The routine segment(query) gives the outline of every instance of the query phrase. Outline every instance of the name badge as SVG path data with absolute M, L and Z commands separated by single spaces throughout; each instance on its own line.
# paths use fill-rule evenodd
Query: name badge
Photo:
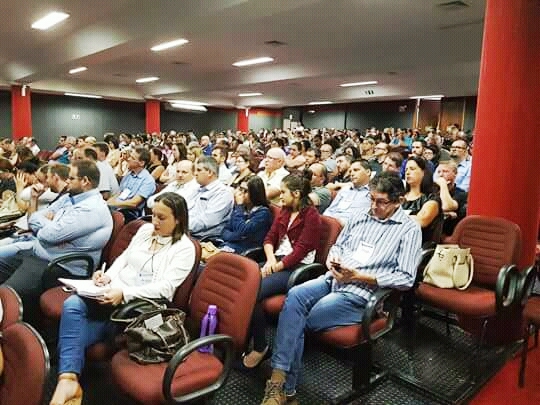
M 371 244 L 361 241 L 357 249 L 354 253 L 353 255 L 353 259 L 363 265 L 367 263 L 373 254 L 375 246 Z
M 118 199 L 122 200 L 126 200 L 129 196 L 131 192 L 130 189 L 126 189 L 128 188 L 124 189 L 118 197 Z
M 145 327 L 149 329 L 154 330 L 160 327 L 163 323 L 163 319 L 161 314 L 156 314 L 156 315 L 144 321 Z

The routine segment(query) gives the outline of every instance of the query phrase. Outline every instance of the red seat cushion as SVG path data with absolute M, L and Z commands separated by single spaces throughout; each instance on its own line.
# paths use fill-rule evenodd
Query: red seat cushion
M 455 289 L 445 289 L 436 287 L 426 283 L 420 283 L 415 293 L 424 301 L 434 306 L 442 308 L 452 313 L 477 317 L 480 316 L 486 317 L 495 315 L 496 311 L 496 300 L 494 291 L 472 285 L 463 291 Z
M 526 304 L 524 311 L 524 317 L 526 321 L 530 324 L 534 324 L 540 327 L 540 296 L 534 296 L 529 298 Z
M 73 293 L 70 293 L 63 291 L 62 287 L 56 287 L 46 291 L 41 295 L 40 300 L 40 306 L 43 313 L 47 318 L 59 319 L 62 313 L 63 305 L 64 301 Z
M 285 301 L 286 295 L 282 294 L 274 296 L 265 299 L 262 301 L 262 305 L 265 312 L 265 313 L 273 315 L 279 315 L 283 306 Z
M 316 333 L 316 337 L 322 341 L 333 346 L 344 348 L 350 348 L 356 346 L 364 341 L 361 324 L 356 324 L 354 325 L 342 326 Z M 373 334 L 383 329 L 387 323 L 387 318 L 381 318 L 374 321 L 371 326 L 371 333 Z
M 112 361 L 113 377 L 123 392 L 129 393 L 131 397 L 146 405 L 165 404 L 165 399 L 162 393 L 162 382 L 167 363 L 141 365 L 130 359 L 126 350 L 123 350 L 114 355 Z M 223 369 L 223 364 L 213 354 L 201 353 L 195 351 L 189 355 L 178 368 L 174 378 L 172 391 L 175 396 L 183 395 L 207 387 L 218 379 Z

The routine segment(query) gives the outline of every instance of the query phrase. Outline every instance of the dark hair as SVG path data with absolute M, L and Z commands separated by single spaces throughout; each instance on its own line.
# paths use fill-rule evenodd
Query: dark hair
M 30 161 L 23 161 L 17 166 L 18 171 L 29 174 L 33 174 L 37 172 L 39 168 L 40 167 L 36 164 Z
M 247 186 L 249 198 L 253 207 L 260 206 L 268 207 L 269 205 L 266 195 L 264 181 L 260 177 L 255 175 L 250 175 L 246 180 Z
M 13 168 L 13 166 L 8 159 L 4 158 L 0 158 L 0 172 L 12 172 Z
M 187 160 L 187 148 L 185 144 L 183 143 L 176 143 L 172 145 L 174 145 L 176 146 L 179 152 L 179 158 L 177 161 Z M 175 161 L 176 163 L 176 160 Z
M 55 163 L 50 165 L 49 166 L 48 172 L 52 175 L 57 175 L 64 181 L 68 179 L 69 175 L 69 166 L 64 164 L 59 163 Z
M 71 166 L 77 169 L 77 173 L 78 177 L 82 178 L 83 177 L 87 177 L 91 184 L 93 189 L 94 188 L 98 187 L 100 178 L 100 173 L 95 162 L 88 160 L 76 160 L 71 162 Z
M 309 140 L 305 139 L 301 141 L 302 147 L 301 151 L 302 150 L 304 152 L 311 148 L 311 142 Z
M 370 191 L 373 191 L 381 193 L 386 193 L 390 201 L 395 202 L 399 201 L 400 197 L 404 196 L 405 190 L 402 179 L 397 173 L 391 172 L 380 172 L 371 179 L 369 185 Z
M 147 148 L 141 147 L 137 147 L 133 150 L 139 155 L 139 160 L 143 162 L 146 168 L 148 165 L 150 161 L 150 153 Z
M 351 149 L 352 153 L 352 156 L 353 160 L 359 159 L 361 155 L 357 147 L 353 146 L 348 146 L 344 148 L 344 153 L 347 149 Z M 345 152 L 344 154 L 346 154 Z
M 393 161 L 398 169 L 402 166 L 404 160 L 402 154 L 401 154 L 397 152 L 389 152 L 388 154 L 387 152 L 385 159 L 388 158 Z
M 114 148 L 114 149 L 118 149 L 119 145 L 119 142 L 118 137 L 112 134 L 109 134 L 104 137 L 104 142 L 108 144 L 111 143 L 113 144 Z
M 301 154 L 303 150 L 303 146 L 301 142 L 294 142 L 289 146 L 295 146 L 298 150 Z
M 85 157 L 94 161 L 97 161 L 97 153 L 94 148 L 88 147 L 83 150 L 83 153 Z
M 295 174 L 289 174 L 283 178 L 282 183 L 292 192 L 298 191 L 300 194 L 300 210 L 308 206 L 313 205 L 312 200 L 308 197 L 312 190 L 311 185 L 310 178 Z M 311 174 L 311 171 L 308 172 Z M 305 174 L 308 176 L 308 173 Z
M 160 202 L 169 208 L 170 208 L 176 221 L 176 225 L 173 231 L 172 238 L 172 243 L 174 243 L 181 239 L 184 234 L 188 235 L 189 224 L 187 203 L 183 197 L 178 194 L 171 192 L 166 192 L 156 197 L 155 202 L 156 203 Z
M 422 181 L 420 186 L 420 190 L 423 194 L 428 195 L 434 192 L 433 174 L 431 170 L 427 164 L 427 162 L 424 158 L 416 156 L 410 156 L 407 163 L 413 160 L 424 173 Z M 408 183 L 406 185 L 406 193 L 411 189 Z
M 110 149 L 107 143 L 105 142 L 98 142 L 94 144 L 94 148 L 98 149 L 107 156 L 109 153 Z
M 351 162 L 351 165 L 355 163 L 359 163 L 365 170 L 367 170 L 371 171 L 372 169 L 370 163 L 365 159 L 356 159 Z
M 168 165 L 167 157 L 165 156 L 164 155 L 161 149 L 157 147 L 153 147 L 152 149 L 151 147 L 151 152 L 157 157 L 161 164 L 165 167 Z
M 321 155 L 320 149 L 316 147 L 312 147 L 308 149 L 307 148 L 306 152 L 311 151 L 313 151 L 316 158 L 318 160 L 320 159 Z

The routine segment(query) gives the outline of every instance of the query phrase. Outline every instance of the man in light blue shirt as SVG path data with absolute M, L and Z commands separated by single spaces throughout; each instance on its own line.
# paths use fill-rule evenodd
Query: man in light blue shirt
M 450 155 L 457 165 L 457 176 L 455 181 L 456 187 L 457 187 L 464 191 L 469 192 L 472 162 L 472 158 L 468 153 L 468 145 L 466 141 L 462 140 L 457 140 L 452 143 L 450 150 Z
M 332 217 L 336 219 L 344 226 L 351 216 L 356 213 L 369 207 L 370 201 L 368 196 L 369 192 L 368 184 L 371 176 L 371 170 L 369 162 L 365 160 L 356 160 L 351 163 L 349 172 L 351 183 L 343 186 L 334 199 L 329 207 L 324 211 L 324 215 Z
M 220 238 L 223 230 L 232 212 L 234 202 L 232 190 L 218 180 L 218 165 L 214 158 L 206 156 L 197 158 L 195 172 L 195 177 L 200 186 L 197 193 L 194 197 L 194 203 L 193 207 L 189 209 L 189 226 L 192 236 L 198 239 L 213 239 Z
M 405 189 L 398 174 L 382 172 L 370 182 L 370 195 L 371 207 L 352 216 L 330 251 L 326 265 L 329 270 L 326 274 L 292 288 L 289 292 L 279 319 L 272 358 L 272 375 L 266 386 L 265 397 L 260 405 L 285 404 L 288 396 L 294 395 L 300 370 L 304 343 L 304 330 L 320 331 L 336 327 L 361 323 L 365 307 L 372 294 L 379 288 L 409 289 L 413 286 L 421 250 L 421 227 L 403 211 L 400 205 Z
M 16 242 L 11 245 L 0 247 L 0 272 L 1 282 L 12 287 L 22 296 L 23 300 L 39 297 L 43 289 L 42 279 L 46 268 L 51 260 L 72 253 L 80 253 L 90 255 L 96 265 L 99 261 L 102 250 L 110 237 L 113 225 L 112 217 L 108 208 L 97 188 L 99 181 L 99 170 L 94 162 L 87 160 L 78 160 L 71 164 L 68 182 L 68 194 L 64 195 L 54 203 L 40 211 L 36 211 L 38 197 L 44 190 L 44 186 L 33 189 L 30 203 L 28 224 L 34 236 L 29 238 L 26 242 Z M 62 266 L 58 270 L 68 277 L 72 275 L 85 276 L 83 261 L 76 261 Z

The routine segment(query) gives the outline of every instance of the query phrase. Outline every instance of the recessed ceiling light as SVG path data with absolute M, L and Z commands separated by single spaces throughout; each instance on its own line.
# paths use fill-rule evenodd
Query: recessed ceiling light
M 159 77 L 147 77 L 143 78 L 140 78 L 136 80 L 136 83 L 146 83 L 155 81 L 159 80 Z
M 101 97 L 103 96 L 90 94 L 74 93 L 64 93 L 64 95 L 69 96 L 77 97 L 90 98 L 100 99 L 104 97 Z
M 414 99 L 420 99 L 435 100 L 439 100 L 445 97 L 443 96 L 445 95 L 429 95 L 425 96 L 414 96 L 409 98 Z
M 173 108 L 189 110 L 206 112 L 207 110 L 207 108 L 205 106 L 201 105 L 191 105 L 179 103 L 171 103 L 171 105 Z
M 332 102 L 330 101 L 312 101 L 314 102 L 309 102 L 308 105 L 323 105 L 332 104 Z
M 317 111 L 313 110 L 308 110 L 309 115 L 310 114 L 313 114 Z
M 152 51 L 160 51 L 185 44 L 189 42 L 188 40 L 184 39 L 177 39 L 175 40 L 159 44 L 151 48 Z
M 263 94 L 264 93 L 256 92 L 252 92 L 250 93 L 239 93 L 238 96 L 241 97 L 246 97 L 259 96 Z
M 87 67 L 82 66 L 80 67 L 69 70 L 69 74 L 74 74 L 88 70 L 87 69 Z
M 31 26 L 34 29 L 42 30 L 46 30 L 66 19 L 69 17 L 69 14 L 62 12 L 51 12 L 42 18 L 34 22 Z
M 342 87 L 347 87 L 360 86 L 371 85 L 375 85 L 379 83 L 376 81 L 363 81 L 365 82 L 361 82 L 345 83 L 339 85 Z
M 252 65 L 257 64 L 266 63 L 274 61 L 274 59 L 270 57 L 261 57 L 259 58 L 244 60 L 233 63 L 234 66 L 240 67 Z
M 205 106 L 209 104 L 207 103 L 203 103 L 195 101 L 185 100 L 171 100 L 169 101 L 171 104 L 186 105 Z

